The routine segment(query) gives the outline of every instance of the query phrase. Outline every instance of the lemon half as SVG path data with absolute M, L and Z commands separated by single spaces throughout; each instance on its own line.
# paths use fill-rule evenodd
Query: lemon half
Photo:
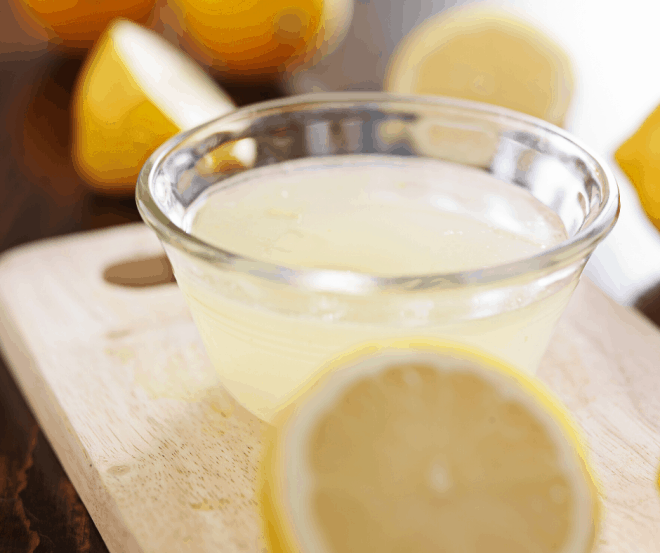
M 660 231 L 660 106 L 650 114 L 638 130 L 619 147 L 615 154 L 616 161 L 630 180 L 637 192 L 642 206 L 649 218 L 656 228 Z
M 563 408 L 539 385 L 502 364 L 473 351 L 442 344 L 403 342 L 387 348 L 367 347 L 340 367 L 335 365 L 276 422 L 262 465 L 262 504 L 267 541 L 272 552 L 339 553 L 388 552 L 537 553 L 586 553 L 593 546 L 598 517 L 597 493 L 578 438 Z
M 527 22 L 503 12 L 487 10 L 478 6 L 451 10 L 428 19 L 403 39 L 389 61 L 384 88 L 392 92 L 449 96 L 494 104 L 544 119 L 559 126 L 563 125 L 570 102 L 573 86 L 571 62 L 564 50 L 550 38 Z
M 166 140 L 181 130 L 188 129 L 236 109 L 231 99 L 192 59 L 154 32 L 126 20 L 119 19 L 110 24 L 90 53 L 75 87 L 72 103 L 73 157 L 78 172 L 91 186 L 104 192 L 124 193 L 133 191 L 140 169 L 151 153 Z M 252 155 L 249 151 L 242 154 L 247 159 Z M 234 152 L 241 160 L 241 152 Z

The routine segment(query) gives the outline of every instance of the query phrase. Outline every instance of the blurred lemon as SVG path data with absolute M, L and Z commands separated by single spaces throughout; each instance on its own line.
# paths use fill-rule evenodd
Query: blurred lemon
M 427 20 L 402 40 L 388 64 L 385 89 L 392 92 L 449 96 L 494 104 L 541 118 L 559 126 L 563 125 L 569 105 L 573 86 L 571 63 L 565 52 L 549 38 L 526 22 L 511 17 L 507 14 L 489 11 L 479 7 L 470 7 L 443 13 Z
M 657 107 L 649 116 L 635 133 L 619 147 L 615 154 L 615 158 L 620 167 L 629 178 L 637 191 L 643 208 L 654 225 L 660 230 L 660 107 Z
M 297 60 L 289 63 L 287 69 L 292 71 L 318 63 L 321 59 L 335 51 L 343 41 L 352 21 L 354 10 L 354 0 L 323 0 L 323 6 L 321 22 L 315 39 L 308 45 L 306 55 L 302 56 Z
M 122 17 L 136 21 L 145 22 L 151 13 L 156 0 L 113 0 L 109 1 L 89 0 L 13 0 L 23 7 L 23 11 L 49 32 L 52 38 L 70 47 L 85 48 L 90 47 L 103 31 L 113 18 Z
M 327 52 L 338 43 L 352 16 L 353 0 L 172 0 L 183 28 L 190 36 L 206 62 L 223 72 L 240 77 L 249 78 L 275 74 L 290 70 L 294 67 L 308 62 L 320 51 Z
M 487 356 L 455 346 L 422 342 L 395 342 L 386 348 L 369 347 L 328 368 L 327 373 L 277 420 L 261 466 L 263 516 L 271 552 L 360 553 L 365 551 L 402 552 L 587 553 L 594 543 L 599 511 L 596 487 L 585 463 L 583 450 L 563 408 L 538 384 Z
M 153 151 L 166 140 L 181 130 L 191 128 L 235 109 L 231 99 L 188 57 L 157 34 L 131 22 L 119 19 L 113 22 L 100 38 L 87 59 L 75 87 L 72 103 L 73 157 L 78 172 L 90 185 L 100 191 L 120 194 L 132 193 L 141 167 Z M 229 152 L 226 157 L 230 161 L 235 160 Z M 216 157 L 215 163 L 221 162 L 221 157 Z

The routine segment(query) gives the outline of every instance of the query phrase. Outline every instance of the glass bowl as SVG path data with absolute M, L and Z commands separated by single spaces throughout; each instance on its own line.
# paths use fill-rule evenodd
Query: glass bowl
M 420 96 L 405 97 L 383 93 L 334 93 L 299 96 L 248 106 L 172 138 L 152 155 L 142 170 L 137 185 L 137 204 L 144 221 L 156 232 L 162 242 L 211 359 L 228 391 L 253 413 L 267 421 L 292 400 L 327 361 L 359 345 L 408 338 L 451 341 L 478 348 L 531 374 L 536 370 L 555 325 L 566 306 L 591 253 L 614 225 L 619 211 L 619 193 L 612 173 L 597 157 L 566 132 L 540 120 L 498 107 L 453 99 Z M 194 212 L 209 199 L 270 182 L 278 172 L 304 160 L 350 166 L 354 161 L 408 165 L 418 163 L 442 164 L 467 175 L 460 185 L 451 186 L 466 213 L 496 216 L 503 211 L 529 225 L 525 213 L 481 187 L 471 187 L 470 182 L 490 179 L 511 192 L 525 190 L 561 219 L 567 237 L 546 249 L 515 261 L 440 274 L 410 271 L 403 263 L 399 272 L 383 274 L 358 270 L 280 263 L 246 254 L 232 244 L 242 233 L 227 232 L 221 236 L 222 249 L 190 233 Z M 386 182 L 380 187 L 371 180 L 367 198 L 387 196 L 400 204 L 401 222 L 405 225 L 407 200 Z M 333 191 L 313 192 L 321 179 L 309 179 L 308 201 L 322 205 Z M 417 193 L 424 202 L 438 196 L 433 183 L 422 183 Z M 365 193 L 361 184 L 355 184 L 355 194 Z

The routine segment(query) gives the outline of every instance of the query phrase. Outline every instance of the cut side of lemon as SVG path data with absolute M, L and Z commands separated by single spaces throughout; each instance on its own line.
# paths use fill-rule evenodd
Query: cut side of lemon
M 660 107 L 657 107 L 648 117 L 637 131 L 619 147 L 615 154 L 616 161 L 630 180 L 637 192 L 642 206 L 654 226 L 660 230 Z
M 75 87 L 72 104 L 73 158 L 79 174 L 93 187 L 101 191 L 121 194 L 133 191 L 140 169 L 151 153 L 166 140 L 181 130 L 189 129 L 236 109 L 231 98 L 188 56 L 154 32 L 126 20 L 120 19 L 111 23 L 90 53 Z M 242 144 L 242 148 L 226 149 L 225 156 L 229 163 L 248 161 L 254 153 Z M 224 157 L 217 152 L 215 162 Z
M 389 61 L 384 86 L 385 90 L 399 93 L 448 96 L 489 103 L 508 108 L 540 118 L 559 126 L 563 126 L 569 106 L 573 87 L 571 62 L 564 50 L 550 38 L 527 22 L 511 16 L 507 13 L 489 10 L 477 6 L 457 9 L 442 13 L 427 20 L 403 39 Z
M 481 354 L 446 344 L 402 342 L 387 348 L 366 348 L 332 367 L 276 421 L 263 461 L 261 497 L 266 535 L 271 551 L 321 553 L 382 552 L 511 553 L 586 553 L 593 546 L 598 517 L 597 491 L 586 464 L 582 446 L 563 408 L 538 383 Z

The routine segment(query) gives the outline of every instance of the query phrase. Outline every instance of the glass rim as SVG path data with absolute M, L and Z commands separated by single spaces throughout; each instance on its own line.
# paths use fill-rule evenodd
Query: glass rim
M 318 291 L 360 294 L 372 291 L 412 291 L 433 288 L 453 288 L 501 282 L 525 275 L 544 273 L 562 268 L 587 257 L 612 228 L 618 218 L 620 207 L 619 191 L 613 172 L 599 157 L 569 133 L 543 120 L 502 107 L 466 100 L 438 96 L 404 95 L 382 92 L 330 92 L 298 95 L 254 104 L 241 108 L 174 136 L 158 148 L 148 159 L 140 171 L 136 188 L 136 203 L 143 220 L 158 235 L 162 242 L 208 263 L 220 265 L 224 269 L 247 274 L 273 282 L 278 282 L 313 291 Z M 601 200 L 591 221 L 581 227 L 575 235 L 537 254 L 503 264 L 457 272 L 438 274 L 405 274 L 390 276 L 374 275 L 366 272 L 311 268 L 302 266 L 287 266 L 259 260 L 217 247 L 181 229 L 161 210 L 151 192 L 150 185 L 156 173 L 168 156 L 179 144 L 210 127 L 256 117 L 267 112 L 284 108 L 348 104 L 375 109 L 385 104 L 407 104 L 452 109 L 457 112 L 510 123 L 552 135 L 557 140 L 566 142 L 579 150 L 581 159 L 587 159 L 600 173 L 594 177 L 601 189 Z

